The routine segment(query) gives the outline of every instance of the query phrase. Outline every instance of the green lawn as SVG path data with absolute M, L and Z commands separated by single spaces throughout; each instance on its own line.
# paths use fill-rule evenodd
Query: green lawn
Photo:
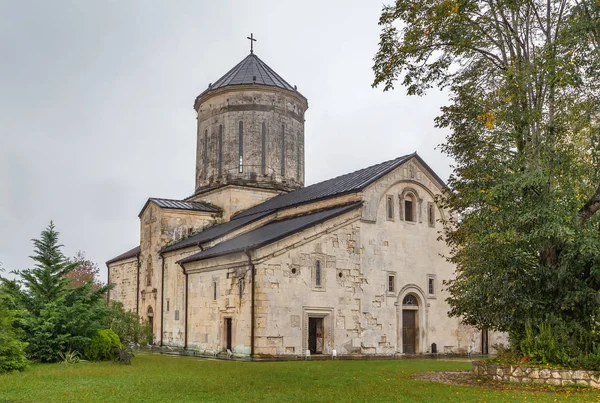
M 22 373 L 0 375 L 0 402 L 166 402 L 247 401 L 310 402 L 315 401 L 356 402 L 391 401 L 414 402 L 513 402 L 600 401 L 600 392 L 578 389 L 536 389 L 500 385 L 483 382 L 483 387 L 458 386 L 413 380 L 414 373 L 432 371 L 464 371 L 470 369 L 470 363 L 446 361 L 410 360 L 250 362 L 220 361 L 142 353 L 132 360 L 133 366 L 116 365 L 110 362 L 67 365 L 56 364 L 34 365 Z

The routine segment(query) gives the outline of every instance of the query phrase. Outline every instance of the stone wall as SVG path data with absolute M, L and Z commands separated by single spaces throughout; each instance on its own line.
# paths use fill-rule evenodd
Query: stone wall
M 248 85 L 225 88 L 207 94 L 198 106 L 196 177 L 196 190 L 230 183 L 251 184 L 273 188 L 289 190 L 302 187 L 304 183 L 304 114 L 308 106 L 305 100 L 293 92 L 273 87 Z M 240 122 L 242 122 L 242 169 L 240 169 Z M 265 137 L 263 142 L 263 125 Z
M 162 296 L 161 291 L 162 261 L 159 251 L 167 245 L 185 237 L 198 232 L 215 222 L 216 215 L 204 212 L 169 209 L 164 209 L 150 202 L 140 215 L 140 236 L 141 240 L 140 261 L 139 314 L 142 318 L 152 321 L 155 341 L 160 339 L 160 317 Z
M 109 299 L 112 301 L 122 302 L 124 311 L 132 311 L 137 313 L 137 300 L 136 296 L 138 284 L 138 261 L 137 257 L 131 258 L 109 264 L 108 269 L 110 272 L 110 283 L 115 287 L 109 291 Z
M 589 386 L 593 388 L 600 388 L 600 372 L 594 371 L 567 369 L 556 369 L 531 367 L 516 365 L 499 365 L 478 361 L 472 362 L 472 370 L 475 375 L 492 379 L 498 381 L 524 383 L 546 384 L 558 386 L 573 385 L 580 385 Z
M 207 202 L 222 209 L 222 213 L 220 218 L 220 222 L 228 222 L 234 214 L 248 209 L 254 206 L 262 203 L 276 196 L 282 192 L 277 190 L 260 188 L 229 185 L 206 191 L 189 198 L 189 201 L 194 201 Z

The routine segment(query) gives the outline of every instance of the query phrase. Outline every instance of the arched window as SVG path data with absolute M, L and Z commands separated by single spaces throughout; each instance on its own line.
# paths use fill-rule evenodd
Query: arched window
M 241 120 L 239 123 L 239 137 L 238 141 L 239 145 L 239 173 L 243 173 L 243 123 Z
M 409 221 L 413 222 L 416 221 L 415 207 L 416 203 L 415 197 L 411 194 L 410 193 L 405 195 L 404 202 L 404 215 L 405 221 Z
M 410 294 L 409 294 L 405 296 L 403 300 L 402 305 L 409 306 L 418 306 L 418 302 L 416 297 L 414 295 Z

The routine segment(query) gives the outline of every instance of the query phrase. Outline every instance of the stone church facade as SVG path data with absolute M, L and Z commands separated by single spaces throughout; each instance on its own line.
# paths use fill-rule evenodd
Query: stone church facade
M 442 257 L 448 250 L 438 238 L 446 213 L 434 200 L 446 185 L 417 154 L 410 154 L 316 184 L 304 187 L 304 119 L 308 104 L 307 99 L 252 53 L 199 95 L 193 104 L 198 118 L 195 192 L 183 200 L 149 198 L 140 212 L 140 245 L 108 261 L 109 283 L 114 284 L 108 299 L 121 302 L 126 310 L 133 310 L 152 324 L 155 344 L 206 353 L 230 350 L 236 356 L 287 356 L 311 354 L 346 354 L 389 355 L 399 353 L 449 353 L 485 352 L 504 337 L 461 325 L 457 318 L 449 318 L 443 281 L 452 277 L 455 268 Z

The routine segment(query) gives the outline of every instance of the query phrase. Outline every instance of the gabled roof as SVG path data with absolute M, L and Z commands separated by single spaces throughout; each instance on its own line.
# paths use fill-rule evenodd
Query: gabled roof
M 160 253 L 163 253 L 181 249 L 188 247 L 205 243 L 225 235 L 245 225 L 255 221 L 269 214 L 267 213 L 261 213 L 253 215 L 247 216 L 229 221 L 221 224 L 210 227 L 198 233 L 177 242 L 162 249 Z
M 201 202 L 193 201 L 187 201 L 168 199 L 153 198 L 149 198 L 141 210 L 138 216 L 141 216 L 142 213 L 146 208 L 150 202 L 154 203 L 158 206 L 162 208 L 184 210 L 207 212 L 213 213 L 217 213 L 221 211 L 220 209 L 209 204 Z
M 106 265 L 108 265 L 115 262 L 127 259 L 137 256 L 140 252 L 140 246 L 136 246 L 130 250 L 116 257 L 111 259 L 106 262 Z
M 295 87 L 291 85 L 280 76 L 257 56 L 251 53 L 223 76 L 213 83 L 196 98 L 196 102 L 201 97 L 211 91 L 228 86 L 255 84 L 260 85 L 273 86 L 288 90 L 297 93 L 304 98 Z
M 313 213 L 269 223 L 263 226 L 218 244 L 213 247 L 183 259 L 178 262 L 182 264 L 214 257 L 235 253 L 242 252 L 248 249 L 255 249 L 270 244 L 307 228 L 309 228 L 322 222 L 335 217 L 360 206 L 362 202 L 356 202 L 349 205 L 323 210 L 319 212 Z
M 337 177 L 293 191 L 276 196 L 256 206 L 250 208 L 236 215 L 236 217 L 243 217 L 261 212 L 277 210 L 283 208 L 306 203 L 339 195 L 360 191 L 373 182 L 394 169 L 411 158 L 418 155 L 413 153 L 363 169 Z

